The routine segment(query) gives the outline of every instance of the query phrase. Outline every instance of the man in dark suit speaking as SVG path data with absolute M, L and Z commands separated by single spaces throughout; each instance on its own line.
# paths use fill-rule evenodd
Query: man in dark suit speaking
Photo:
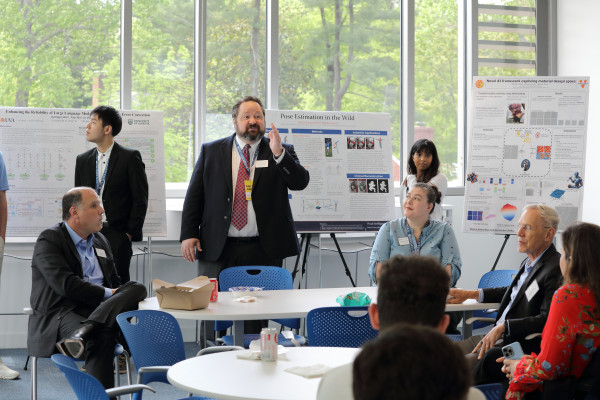
M 141 241 L 143 236 L 142 231 L 148 205 L 148 183 L 144 165 L 139 151 L 121 146 L 113 140 L 121 131 L 122 119 L 118 111 L 111 106 L 97 106 L 90 114 L 90 121 L 86 127 L 86 139 L 97 147 L 77 156 L 75 172 L 75 186 L 85 186 L 94 188 L 102 200 L 102 205 L 105 211 L 102 233 L 108 240 L 112 249 L 118 274 L 122 282 L 130 281 L 129 267 L 132 255 L 131 241 Z
M 458 343 L 466 354 L 474 369 L 475 384 L 481 384 L 506 381 L 505 375 L 501 371 L 502 364 L 497 363 L 496 359 L 502 356 L 501 347 L 516 341 L 520 342 L 525 354 L 540 351 L 540 337 L 528 340 L 526 336 L 536 333 L 541 333 L 546 322 L 553 295 L 560 284 L 562 276 L 559 265 L 560 256 L 552 242 L 560 221 L 557 212 L 551 207 L 544 205 L 530 205 L 525 207 L 518 223 L 518 251 L 527 255 L 510 286 L 504 287 L 474 290 L 450 289 L 451 298 L 447 303 L 461 303 L 467 299 L 475 299 L 481 302 L 500 302 L 495 325 L 487 335 L 477 335 Z
M 183 208 L 181 229 L 182 255 L 187 261 L 192 262 L 198 259 L 198 273 L 216 278 L 222 269 L 233 266 L 252 265 L 281 266 L 284 258 L 298 254 L 299 248 L 288 197 L 288 190 L 302 190 L 309 184 L 309 173 L 300 163 L 292 145 L 282 144 L 279 133 L 272 123 L 268 139 L 264 138 L 265 130 L 265 113 L 261 101 L 257 98 L 248 96 L 237 102 L 232 111 L 235 134 L 227 138 L 203 144 L 190 181 Z
M 62 197 L 62 222 L 42 232 L 36 241 L 32 262 L 32 285 L 30 301 L 33 313 L 29 318 L 27 347 L 29 356 L 50 357 L 55 351 L 55 346 L 65 355 L 76 358 L 84 357 L 87 372 L 94 376 L 107 388 L 113 387 L 113 355 L 116 335 L 118 331 L 115 321 L 119 313 L 137 309 L 138 303 L 146 297 L 146 288 L 137 282 L 131 281 L 122 286 L 116 272 L 111 249 L 106 239 L 101 233 L 103 208 L 95 191 L 90 188 L 81 187 L 72 189 Z

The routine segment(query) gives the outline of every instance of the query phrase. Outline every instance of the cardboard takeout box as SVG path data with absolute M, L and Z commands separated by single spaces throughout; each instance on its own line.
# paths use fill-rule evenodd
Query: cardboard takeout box
M 156 294 L 160 308 L 164 308 L 190 310 L 195 310 L 205 308 L 208 306 L 214 285 L 207 276 L 199 276 L 189 281 L 177 284 L 177 285 L 157 279 L 153 279 L 153 288 Z

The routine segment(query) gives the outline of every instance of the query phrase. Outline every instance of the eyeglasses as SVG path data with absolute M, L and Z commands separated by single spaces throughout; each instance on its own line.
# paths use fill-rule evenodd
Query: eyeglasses
M 520 224 L 518 225 L 517 226 L 517 231 L 521 230 L 521 229 L 526 232 L 528 232 L 537 229 L 537 227 L 526 224 L 522 225 Z M 549 226 L 545 226 L 542 228 L 546 229 L 550 228 Z

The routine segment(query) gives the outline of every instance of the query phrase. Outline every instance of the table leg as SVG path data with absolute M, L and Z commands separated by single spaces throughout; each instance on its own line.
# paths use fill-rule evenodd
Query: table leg
M 463 311 L 463 340 L 472 336 L 472 324 L 467 324 L 466 321 L 473 316 L 473 311 Z
M 234 345 L 244 347 L 244 321 L 242 320 L 236 320 L 234 321 L 233 322 L 233 327 Z

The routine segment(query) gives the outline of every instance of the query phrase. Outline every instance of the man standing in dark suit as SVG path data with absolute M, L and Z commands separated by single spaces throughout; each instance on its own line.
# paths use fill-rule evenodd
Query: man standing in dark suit
M 518 272 L 510 286 L 506 287 L 472 290 L 450 289 L 450 299 L 447 303 L 461 303 L 467 299 L 474 299 L 480 302 L 500 303 L 494 328 L 486 335 L 477 335 L 458 343 L 464 351 L 474 368 L 475 384 L 481 384 L 506 381 L 505 375 L 501 371 L 501 364 L 496 363 L 496 359 L 502 356 L 501 347 L 516 341 L 520 343 L 525 353 L 540 352 L 540 337 L 526 340 L 526 336 L 536 333 L 541 333 L 545 325 L 553 295 L 562 280 L 559 264 L 560 256 L 552 242 L 558 226 L 559 218 L 555 210 L 547 205 L 528 205 L 519 219 L 517 235 L 518 239 L 518 251 L 528 255 L 522 263 Z
M 75 172 L 75 186 L 85 186 L 94 188 L 102 200 L 102 205 L 106 211 L 101 232 L 108 240 L 112 249 L 118 274 L 122 282 L 130 281 L 129 267 L 132 254 L 131 241 L 142 241 L 142 230 L 148 205 L 148 183 L 144 165 L 139 151 L 122 147 L 113 139 L 121 132 L 122 120 L 118 111 L 109 106 L 97 106 L 90 114 L 91 118 L 86 127 L 86 139 L 90 142 L 95 143 L 97 147 L 77 156 Z
M 146 288 L 133 280 L 121 286 L 115 268 L 111 249 L 106 239 L 101 233 L 103 209 L 99 197 L 93 189 L 81 187 L 72 189 L 62 197 L 62 222 L 42 232 L 36 242 L 32 262 L 32 285 L 30 301 L 33 313 L 29 318 L 27 347 L 30 356 L 49 357 L 55 352 L 55 346 L 65 355 L 76 358 L 85 357 L 86 370 L 108 388 L 113 387 L 113 371 L 112 362 L 117 331 L 116 317 L 119 313 L 137 309 L 138 303 L 146 297 Z
M 232 111 L 235 134 L 227 138 L 203 144 L 190 181 L 183 208 L 180 240 L 183 257 L 190 262 L 198 260 L 198 273 L 216 278 L 222 269 L 233 266 L 252 265 L 281 266 L 284 258 L 298 254 L 299 248 L 288 197 L 288 190 L 302 190 L 309 184 L 309 172 L 300 164 L 292 145 L 282 144 L 279 133 L 272 123 L 268 139 L 264 138 L 265 128 L 265 113 L 261 101 L 255 97 L 248 96 L 237 102 Z

